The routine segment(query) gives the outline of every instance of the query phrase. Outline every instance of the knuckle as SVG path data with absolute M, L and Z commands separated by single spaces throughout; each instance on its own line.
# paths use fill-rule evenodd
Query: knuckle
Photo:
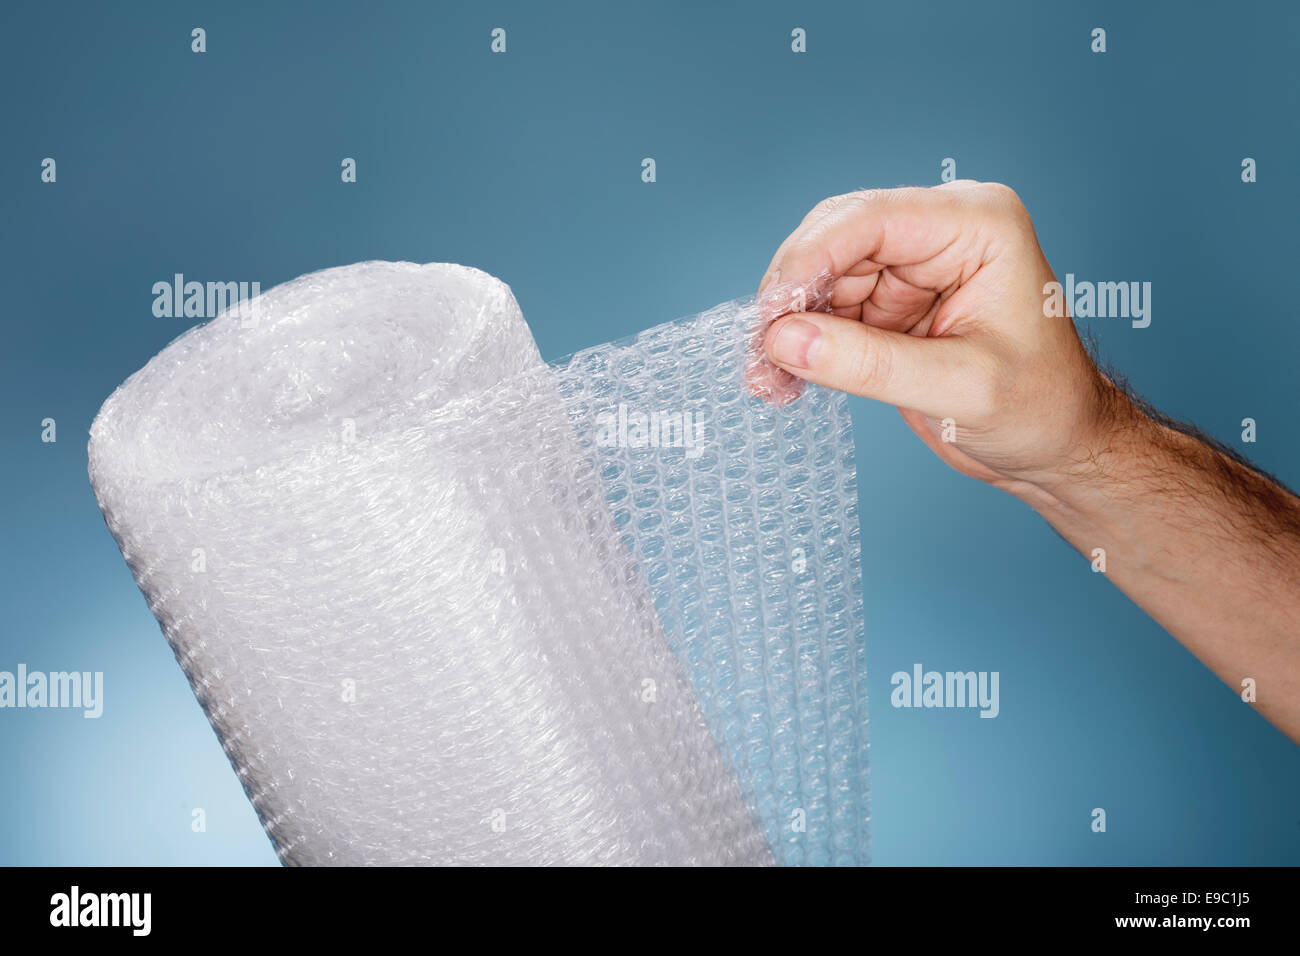
M 983 184 L 983 190 L 990 205 L 997 209 L 1014 217 L 1018 217 L 1026 213 L 1024 204 L 1015 190 L 1004 184 L 995 182 Z
M 976 376 L 970 384 L 967 399 L 968 412 L 972 424 L 982 428 L 990 427 L 1003 412 L 1013 387 L 1009 376 L 992 361 L 983 361 L 978 363 Z
M 844 196 L 831 196 L 820 200 L 812 209 L 805 218 L 805 221 L 818 219 L 838 207 L 837 206 L 843 202 Z
M 930 191 L 927 187 L 905 186 L 879 192 L 878 200 L 885 203 L 895 203 L 904 207 L 911 205 L 924 198 L 924 194 Z
M 871 196 L 877 190 L 862 190 L 828 197 L 820 201 L 813 209 L 806 218 L 811 219 L 820 218 L 830 213 L 836 212 L 846 207 L 856 206 L 870 200 Z
M 1000 201 L 1013 202 L 1019 202 L 1019 198 L 1014 189 L 1004 183 L 993 181 L 983 183 L 984 190 L 992 197 Z
M 882 336 L 868 336 L 863 339 L 861 345 L 855 352 L 850 363 L 850 373 L 855 384 L 864 389 L 874 387 L 878 388 L 889 382 L 893 374 L 894 360 L 893 350 L 886 338 Z

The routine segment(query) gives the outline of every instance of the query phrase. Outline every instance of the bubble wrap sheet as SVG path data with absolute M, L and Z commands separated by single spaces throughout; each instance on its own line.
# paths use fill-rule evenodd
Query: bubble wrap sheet
M 844 397 L 815 387 L 784 408 L 755 399 L 744 386 L 756 332 L 774 311 L 746 299 L 545 365 L 508 287 L 478 270 L 444 264 L 362 263 L 297 278 L 181 336 L 112 394 L 91 427 L 89 476 L 106 522 L 285 864 L 816 864 L 867 863 L 866 688 L 853 444 Z

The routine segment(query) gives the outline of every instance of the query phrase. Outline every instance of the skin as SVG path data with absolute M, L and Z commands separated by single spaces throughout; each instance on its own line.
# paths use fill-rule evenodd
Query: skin
M 937 187 L 863 191 L 827 199 L 814 208 L 777 251 L 760 287 L 760 300 L 773 320 L 761 344 L 768 361 L 749 370 L 750 390 L 779 405 L 796 399 L 805 380 L 897 406 L 907 424 L 941 459 L 961 473 L 1004 490 L 1029 504 L 1090 561 L 1096 548 L 1105 549 L 1107 577 L 1238 693 L 1247 677 L 1256 681 L 1256 709 L 1291 738 L 1300 743 L 1300 499 L 1228 450 L 1133 399 L 1093 364 L 1070 318 L 1046 317 L 1044 285 L 1057 280 L 1038 243 L 1031 220 L 1015 192 L 1002 185 L 960 181 Z M 789 290 L 807 287 L 829 292 L 829 301 L 802 306 L 831 310 L 786 314 Z

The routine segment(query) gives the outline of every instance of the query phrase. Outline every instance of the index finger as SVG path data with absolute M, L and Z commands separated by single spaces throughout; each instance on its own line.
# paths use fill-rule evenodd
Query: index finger
M 910 187 L 895 189 L 865 190 L 828 198 L 817 205 L 777 250 L 760 286 L 760 292 L 771 283 L 803 283 L 825 272 L 835 279 L 859 271 L 864 275 L 885 266 L 917 265 L 932 260 L 954 245 L 972 219 L 971 204 L 965 201 L 965 182 L 930 188 Z

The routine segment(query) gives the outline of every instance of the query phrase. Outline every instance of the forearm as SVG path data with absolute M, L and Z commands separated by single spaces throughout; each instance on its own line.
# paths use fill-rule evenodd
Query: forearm
M 1097 566 L 1101 558 L 1109 578 L 1239 694 L 1247 677 L 1255 681 L 1257 709 L 1293 739 L 1300 743 L 1300 499 L 1239 462 L 1195 438 L 1152 420 L 1120 394 L 1112 394 L 1106 438 L 1095 443 L 1071 466 L 1013 489 Z
M 897 406 L 909 426 L 942 460 L 965 475 L 993 484 L 1026 500 L 1115 583 L 1237 692 L 1252 680 L 1258 710 L 1300 743 L 1300 499 L 1232 457 L 1141 408 L 1096 369 L 1067 310 L 1051 291 L 1061 289 L 1020 200 L 1005 186 L 958 181 L 927 189 L 864 190 L 820 202 L 779 248 L 763 281 L 803 286 L 830 269 L 832 314 L 797 312 L 778 318 L 764 333 L 765 356 L 788 375 Z M 772 399 L 773 389 L 755 380 L 756 393 Z

